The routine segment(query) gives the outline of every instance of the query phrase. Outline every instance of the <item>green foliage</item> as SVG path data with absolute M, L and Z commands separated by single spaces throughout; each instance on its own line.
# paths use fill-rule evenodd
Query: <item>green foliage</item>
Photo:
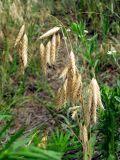
M 54 146 L 54 150 L 62 152 L 66 152 L 67 150 L 68 145 L 70 140 L 70 136 L 69 133 L 63 133 L 61 130 L 57 129 L 56 130 L 56 131 L 52 133 L 51 137 L 50 138 L 50 143 L 51 141 L 50 145 L 52 146 L 49 146 L 53 148 Z
M 120 119 L 119 120 L 120 114 L 120 104 L 119 100 L 120 96 L 120 83 L 118 80 L 117 86 L 113 89 L 107 86 L 103 86 L 102 89 L 103 100 L 104 102 L 105 108 L 105 112 L 101 114 L 102 123 L 101 121 L 100 125 L 101 131 L 100 129 L 101 137 L 101 142 L 102 146 L 101 147 L 104 157 L 106 157 L 107 160 L 113 159 L 117 159 L 117 155 L 119 142 L 119 125 L 118 123 Z
M 98 45 L 97 36 L 97 34 L 95 34 L 89 38 L 87 35 L 87 32 L 89 31 L 86 30 L 85 23 L 81 22 L 79 23 L 72 23 L 71 26 L 72 31 L 75 33 L 78 38 L 79 41 L 82 42 L 82 46 L 79 47 L 80 53 L 82 53 L 82 55 L 84 59 L 94 71 L 97 71 L 97 66 L 99 59 L 98 59 L 96 54 L 97 50 L 96 50 Z
M 37 159 L 46 160 L 51 159 L 56 160 L 60 160 L 62 156 L 63 153 L 59 151 L 59 152 L 48 150 L 44 150 L 37 147 L 32 144 L 34 143 L 31 143 L 28 147 L 27 144 L 30 139 L 25 137 L 25 138 L 22 136 L 24 129 L 25 128 L 21 129 L 16 133 L 12 136 L 10 136 L 8 141 L 0 147 L 0 160 L 5 160 L 3 159 L 12 160 L 18 160 L 20 159 L 25 160 L 29 159 L 32 160 Z M 0 131 L 0 140 L 4 139 L 3 138 L 2 134 L 3 135 L 5 136 L 6 135 L 5 132 L 9 129 L 11 122 L 10 120 Z M 26 141 L 25 139 L 26 139 L 28 140 Z M 29 136 L 30 138 L 30 135 Z

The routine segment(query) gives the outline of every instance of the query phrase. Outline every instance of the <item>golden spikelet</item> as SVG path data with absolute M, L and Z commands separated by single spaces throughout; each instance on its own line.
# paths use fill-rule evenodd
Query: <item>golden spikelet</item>
M 71 117 L 74 121 L 75 120 L 79 111 L 81 110 L 81 107 L 79 106 L 74 106 L 68 109 L 72 111 L 71 114 L 72 112 Z
M 68 79 L 69 83 L 68 84 L 68 92 L 69 96 L 68 94 L 70 100 L 73 101 L 73 96 L 74 88 L 76 80 L 76 73 L 75 58 L 74 54 L 71 50 L 70 55 L 70 61 L 68 75 L 69 73 Z
M 83 140 L 86 145 L 88 142 L 88 135 L 87 128 L 84 124 L 82 128 L 83 136 Z
M 56 44 L 58 45 L 56 45 L 58 49 L 59 47 L 61 42 L 61 38 L 59 32 L 56 36 L 56 42 L 57 40 Z
M 46 149 L 47 143 L 47 136 L 42 138 L 41 143 L 38 144 L 38 147 L 45 149 Z
M 60 107 L 60 106 L 64 105 L 67 101 L 67 81 L 68 83 L 67 79 L 66 79 L 62 87 L 58 89 L 58 91 L 56 97 L 56 105 Z
M 55 64 L 56 58 L 56 36 L 55 33 L 52 37 L 51 44 L 51 64 Z
M 57 49 L 56 53 L 56 57 L 57 57 L 60 46 L 61 40 L 61 38 L 59 32 L 56 36 L 56 51 Z
M 66 66 L 63 70 L 59 77 L 61 80 L 61 78 L 65 79 L 67 76 L 68 70 L 68 66 Z
M 55 104 L 59 107 L 61 107 L 63 104 L 63 98 L 62 94 L 63 96 L 63 92 L 62 88 L 59 88 L 57 92 L 55 100 Z
M 51 42 L 49 40 L 46 46 L 46 54 L 45 52 L 46 56 L 46 61 L 50 66 L 51 64 L 50 60 L 51 50 Z
M 63 103 L 64 105 L 67 101 L 67 86 L 68 80 L 66 79 L 63 86 Z
M 82 96 L 82 80 L 81 76 L 77 71 L 76 76 L 76 78 L 73 89 L 73 101 L 75 101 L 75 103 L 78 99 L 79 98 L 80 99 L 81 94 Z
M 70 66 L 71 76 L 74 77 L 76 72 L 75 59 L 74 53 L 71 51 L 70 54 Z
M 82 142 L 83 150 L 85 153 L 87 151 L 88 145 L 88 134 L 87 127 L 86 126 L 81 124 L 80 127 L 80 138 Z
M 28 49 L 28 39 L 26 34 L 24 34 L 23 39 L 22 52 L 22 58 L 24 70 L 27 66 L 27 64 L 28 58 L 27 60 L 28 54 L 27 55 Z
M 46 75 L 47 70 L 46 61 L 45 48 L 44 44 L 42 42 L 40 45 L 40 56 L 41 62 L 41 66 L 45 75 Z
M 47 135 L 43 136 L 45 137 L 42 137 L 41 141 L 38 145 L 38 147 L 45 149 L 46 149 L 47 145 Z
M 90 86 L 90 90 L 89 103 L 89 107 L 91 114 L 91 124 L 95 124 L 97 120 L 97 116 L 96 111 L 98 106 L 99 106 L 104 109 L 103 105 L 102 104 L 100 92 L 99 86 L 96 80 L 96 79 L 93 78 L 91 81 Z
M 73 96 L 74 88 L 76 80 L 76 74 L 72 75 L 74 74 L 70 74 L 74 72 L 70 72 L 70 70 L 69 69 L 68 76 L 68 88 L 67 86 L 68 92 L 68 96 L 72 103 L 72 100 L 74 103 Z
M 83 109 L 84 119 L 84 120 L 86 127 L 88 127 L 90 123 L 90 114 L 88 106 L 84 105 Z
M 87 158 L 89 156 L 87 155 L 88 154 L 88 131 L 87 131 L 87 127 L 84 125 L 81 124 L 81 126 L 80 126 L 80 138 L 82 142 L 82 147 L 83 147 L 83 155 L 84 155 L 84 158 L 83 158 L 84 160 L 89 159 Z M 86 157 L 87 156 L 87 157 Z
M 71 117 L 74 121 L 75 120 L 78 112 L 78 110 L 74 110 L 72 113 Z
M 23 26 L 21 27 L 17 37 L 15 41 L 14 47 L 16 47 L 16 46 L 20 41 L 24 33 L 25 29 L 25 25 L 21 25 Z
M 54 34 L 60 30 L 60 27 L 55 27 L 51 29 L 45 33 L 41 36 L 40 35 L 40 39 L 42 39 L 50 36 Z

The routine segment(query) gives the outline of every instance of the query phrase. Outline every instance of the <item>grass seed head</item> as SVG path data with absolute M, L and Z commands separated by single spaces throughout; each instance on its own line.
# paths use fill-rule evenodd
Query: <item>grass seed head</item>
M 75 59 L 74 53 L 71 51 L 70 54 L 70 64 L 71 76 L 73 76 L 73 78 L 76 72 Z
M 60 30 L 60 27 L 55 27 L 51 29 L 45 33 L 41 36 L 40 35 L 40 39 L 43 39 L 55 34 L 57 32 Z
M 25 29 L 25 25 L 21 25 L 23 26 L 21 27 L 17 37 L 15 41 L 14 47 L 16 47 L 16 46 L 20 41 L 24 33 Z
M 51 44 L 51 64 L 55 64 L 56 58 L 56 36 L 55 33 L 52 37 Z
M 45 48 L 44 44 L 42 42 L 40 45 L 40 56 L 41 62 L 41 66 L 45 75 L 46 75 L 47 70 L 46 61 Z
M 80 138 L 82 142 L 83 149 L 84 153 L 86 149 L 87 151 L 88 146 L 87 148 L 88 142 L 88 134 L 87 127 L 86 126 L 81 124 L 80 127 Z
M 59 32 L 56 37 L 57 44 L 57 48 L 59 48 L 61 42 L 61 38 Z
M 27 66 L 27 62 L 29 60 L 27 59 L 28 55 L 28 39 L 26 34 L 24 34 L 23 39 L 22 53 L 22 58 L 24 70 Z
M 96 111 L 98 106 L 101 106 L 101 108 L 104 108 L 102 104 L 100 90 L 99 86 L 96 80 L 96 79 L 93 78 L 91 81 L 90 86 L 90 91 L 89 102 L 88 106 L 89 104 L 89 109 L 91 113 L 91 124 L 96 124 L 97 119 L 97 115 Z
M 51 64 L 51 58 L 50 60 L 51 52 L 51 41 L 48 41 L 47 45 L 46 46 L 46 54 L 45 52 L 46 56 L 46 61 L 50 66 Z
M 81 76 L 77 71 L 76 76 L 76 78 L 73 89 L 73 101 L 75 101 L 75 103 L 78 99 L 78 97 L 79 99 L 82 94 L 82 80 Z
M 68 80 L 66 79 L 62 87 L 58 89 L 58 90 L 56 98 L 56 105 L 59 107 L 63 106 L 67 101 L 67 86 Z
M 68 71 L 68 66 L 66 66 L 63 70 L 59 77 L 61 80 L 61 78 L 65 79 L 67 77 Z
M 61 107 L 63 104 L 63 92 L 62 88 L 59 88 L 56 95 L 55 100 L 55 104 L 59 107 Z

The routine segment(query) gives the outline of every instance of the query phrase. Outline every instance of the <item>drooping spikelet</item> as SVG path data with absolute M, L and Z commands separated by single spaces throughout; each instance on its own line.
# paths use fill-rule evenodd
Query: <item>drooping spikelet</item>
M 58 91 L 56 97 L 56 105 L 59 107 L 65 104 L 67 100 L 67 81 L 68 83 L 67 79 L 66 79 L 62 87 L 58 89 Z
M 63 86 L 63 103 L 64 105 L 67 101 L 67 86 L 68 80 L 66 79 Z
M 90 112 L 91 116 L 91 124 L 95 124 L 97 120 L 97 116 L 96 111 L 98 106 L 102 108 L 103 110 L 104 108 L 102 104 L 100 92 L 99 86 L 96 80 L 96 79 L 93 78 L 91 81 L 90 86 L 90 91 L 89 102 L 88 106 L 89 104 L 89 109 L 91 113 Z
M 73 76 L 73 78 L 76 72 L 75 59 L 74 53 L 71 51 L 70 54 L 70 66 L 71 76 Z
M 71 101 L 73 101 L 73 95 L 74 89 L 76 78 L 76 73 L 75 58 L 74 54 L 71 50 L 70 55 L 69 69 L 68 74 L 68 96 Z
M 51 44 L 51 64 L 55 64 L 56 58 L 56 36 L 55 33 L 52 37 Z
M 59 107 L 61 107 L 63 104 L 63 92 L 62 88 L 59 88 L 56 94 L 55 100 L 55 104 Z
M 41 66 L 45 75 L 46 75 L 47 70 L 46 61 L 45 47 L 42 42 L 40 45 L 40 56 L 41 62 Z
M 41 36 L 40 35 L 40 39 L 42 39 L 50 36 L 54 34 L 60 30 L 60 27 L 55 27 L 51 29 L 45 33 Z
M 57 43 L 55 44 L 57 44 L 57 48 L 59 48 L 61 41 L 60 34 L 59 33 L 56 35 L 56 39 Z
M 76 78 L 73 89 L 73 101 L 76 102 L 78 98 L 79 100 L 80 98 L 80 97 L 82 94 L 82 80 L 81 76 L 77 71 L 76 74 Z
M 46 56 L 46 61 L 50 66 L 51 64 L 50 60 L 51 61 L 50 57 L 51 55 L 51 42 L 49 40 L 46 46 L 46 54 L 45 52 Z
M 27 66 L 27 64 L 28 58 L 27 60 L 28 56 L 28 52 L 27 54 L 28 50 L 28 39 L 26 34 L 24 34 L 23 38 L 22 51 L 22 58 L 24 70 Z
M 63 70 L 59 77 L 60 78 L 66 79 L 64 78 L 66 78 L 68 73 L 68 69 L 69 69 L 67 65 Z
M 16 46 L 20 41 L 24 33 L 25 29 L 25 25 L 21 25 L 23 26 L 21 27 L 17 37 L 15 41 L 14 47 L 16 47 Z
M 56 57 L 57 57 L 60 46 L 61 40 L 61 38 L 59 32 L 56 36 L 56 51 L 57 49 L 56 53 Z

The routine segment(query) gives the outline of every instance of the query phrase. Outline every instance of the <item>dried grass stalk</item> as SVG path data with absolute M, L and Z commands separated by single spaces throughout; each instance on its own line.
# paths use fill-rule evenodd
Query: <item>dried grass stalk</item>
M 60 30 L 60 27 L 55 27 L 51 29 L 45 33 L 41 36 L 40 35 L 40 39 L 42 39 L 50 36 L 54 34 Z
M 84 124 L 82 128 L 83 136 L 83 141 L 86 146 L 88 142 L 88 135 L 87 128 Z
M 46 61 L 50 66 L 51 64 L 50 56 L 51 54 L 51 42 L 49 40 L 46 46 Z
M 52 37 L 51 44 L 51 64 L 55 64 L 56 58 L 56 36 L 55 33 Z
M 80 138 L 82 142 L 83 150 L 83 151 L 85 155 L 88 149 L 88 134 L 87 127 L 86 126 L 81 124 L 80 129 Z
M 24 70 L 27 66 L 28 58 L 28 52 L 27 54 L 28 50 L 28 39 L 26 34 L 24 34 L 23 39 L 22 52 L 22 58 Z
M 40 45 L 40 53 L 41 65 L 44 73 L 46 76 L 47 71 L 46 60 L 45 47 L 42 42 Z
M 20 41 L 24 33 L 25 29 L 25 25 L 21 25 L 23 26 L 21 27 L 17 37 L 15 41 L 14 47 L 16 47 L 16 46 Z

